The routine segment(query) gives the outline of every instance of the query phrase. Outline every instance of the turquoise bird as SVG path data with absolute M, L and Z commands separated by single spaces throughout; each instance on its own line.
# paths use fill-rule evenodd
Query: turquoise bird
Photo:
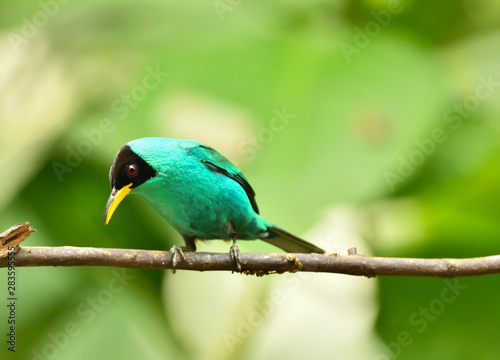
M 193 141 L 164 138 L 143 138 L 130 142 L 121 148 L 116 156 L 109 175 L 112 192 L 107 203 L 105 213 L 105 224 L 108 224 L 115 210 L 127 194 L 138 194 L 145 198 L 153 208 L 177 230 L 183 238 L 186 246 L 181 248 L 176 245 L 172 247 L 174 270 L 177 263 L 177 253 L 184 259 L 184 251 L 196 251 L 195 240 L 223 239 L 233 241 L 230 253 L 233 268 L 241 272 L 240 253 L 235 240 L 245 240 L 260 239 L 289 252 L 298 253 L 326 253 L 322 249 L 297 237 L 274 225 L 259 215 L 254 191 L 241 171 L 217 151 L 207 145 Z

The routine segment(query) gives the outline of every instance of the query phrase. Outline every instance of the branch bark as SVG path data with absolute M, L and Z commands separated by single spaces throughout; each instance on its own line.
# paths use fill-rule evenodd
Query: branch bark
M 298 271 L 332 273 L 371 277 L 379 275 L 440 277 L 447 278 L 482 275 L 500 273 L 500 255 L 465 259 L 431 259 L 369 257 L 358 255 L 355 248 L 350 248 L 347 256 L 307 254 L 265 253 L 242 253 L 240 259 L 243 273 L 261 275 Z M 27 238 L 34 231 L 27 222 L 14 226 L 0 234 L 0 268 L 8 267 L 15 263 L 15 267 L 52 266 L 104 266 L 141 269 L 173 269 L 172 261 L 173 257 L 171 251 L 157 251 L 126 249 L 116 249 L 81 247 L 18 247 L 19 243 Z M 185 259 L 178 259 L 176 270 L 209 271 L 233 271 L 229 253 L 199 253 L 185 253 Z
M 500 273 L 500 255 L 465 259 L 427 259 L 405 258 L 368 257 L 361 255 L 348 255 L 344 256 L 336 255 L 265 253 L 241 253 L 240 262 L 244 273 L 261 275 L 273 273 L 294 272 L 298 271 L 313 272 L 335 273 L 371 277 L 381 275 L 404 276 L 419 276 L 448 278 L 491 274 Z M 78 247 L 19 247 L 15 255 L 15 267 L 52 266 L 105 266 L 142 269 L 172 269 L 172 254 L 168 251 L 159 251 Z M 229 254 L 221 253 L 187 253 L 184 260 L 179 258 L 176 270 L 209 271 L 232 271 Z M 0 258 L 0 267 L 7 267 L 8 257 Z

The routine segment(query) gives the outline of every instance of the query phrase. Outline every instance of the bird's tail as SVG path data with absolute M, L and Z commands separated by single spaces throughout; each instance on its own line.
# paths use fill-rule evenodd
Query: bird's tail
M 262 240 L 282 249 L 287 252 L 294 253 L 314 253 L 323 254 L 326 252 L 324 250 L 296 236 L 291 234 L 284 230 L 275 226 L 267 226 L 267 236 L 261 238 Z

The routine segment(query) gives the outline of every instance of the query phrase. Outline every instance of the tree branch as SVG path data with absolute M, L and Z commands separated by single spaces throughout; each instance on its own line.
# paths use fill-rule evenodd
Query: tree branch
M 240 261 L 244 273 L 261 275 L 273 273 L 293 272 L 297 271 L 335 273 L 371 277 L 379 275 L 440 277 L 447 278 L 500 273 L 500 256 L 493 256 L 463 259 L 426 259 L 370 257 L 359 255 L 349 255 L 345 256 L 335 255 L 268 253 L 242 253 Z M 168 251 L 156 251 L 125 249 L 90 248 L 82 247 L 20 247 L 16 253 L 15 260 L 16 267 L 45 266 L 105 266 L 142 269 L 172 269 L 172 254 Z M 185 260 L 179 259 L 176 269 L 181 270 L 208 271 L 232 271 L 229 254 L 221 253 L 192 253 L 186 252 Z M 8 257 L 0 258 L 0 267 L 7 267 Z
M 500 273 L 500 255 L 465 259 L 428 259 L 369 257 L 358 255 L 355 248 L 350 248 L 347 256 L 307 254 L 265 253 L 241 253 L 240 261 L 243 273 L 261 275 L 299 271 L 333 273 L 371 277 L 379 275 L 439 277 L 447 278 L 482 275 Z M 19 243 L 24 240 L 34 231 L 27 222 L 14 226 L 0 234 L 0 268 L 10 267 L 15 263 L 15 267 L 52 266 L 104 266 L 143 269 L 173 269 L 172 262 L 173 257 L 171 251 L 156 251 L 125 249 L 115 249 L 80 247 L 18 247 Z M 178 259 L 176 270 L 208 271 L 232 271 L 232 265 L 229 253 L 193 253 L 187 252 L 184 259 Z

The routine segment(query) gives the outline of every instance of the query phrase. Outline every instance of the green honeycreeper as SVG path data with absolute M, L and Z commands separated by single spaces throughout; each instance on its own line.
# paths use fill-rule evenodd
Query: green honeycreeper
M 110 170 L 110 183 L 112 191 L 106 206 L 105 215 L 105 224 L 107 224 L 119 204 L 128 193 L 140 195 L 180 233 L 187 245 L 182 249 L 175 245 L 172 249 L 174 270 L 177 262 L 177 254 L 184 258 L 183 251 L 196 251 L 195 239 L 208 240 L 213 239 L 234 240 L 230 252 L 233 267 L 240 272 L 239 250 L 236 244 L 237 239 L 245 240 L 260 239 L 289 252 L 300 253 L 326 253 L 322 249 L 297 237 L 274 225 L 259 215 L 254 191 L 240 170 L 213 148 L 198 142 L 165 138 L 141 138 L 130 142 L 120 149 Z

